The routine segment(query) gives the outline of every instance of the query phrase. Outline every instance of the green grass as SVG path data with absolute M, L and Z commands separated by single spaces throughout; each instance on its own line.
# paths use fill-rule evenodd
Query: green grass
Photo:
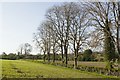
M 92 67 L 96 67 L 105 68 L 107 64 L 106 62 L 92 62 L 82 61 L 78 61 L 78 65 L 88 66 Z M 74 64 L 74 61 L 68 61 L 68 64 Z M 56 63 L 63 63 L 60 61 L 56 61 Z
M 2 60 L 2 75 L 3 77 L 12 78 L 33 78 L 37 77 L 52 78 L 104 78 L 109 77 L 110 79 L 110 76 L 99 75 L 99 74 L 87 72 L 76 70 L 63 67 L 50 65 L 48 64 L 37 63 L 29 61 L 17 60 Z M 114 78 L 113 76 L 112 78 Z
M 2 76 L 2 60 L 0 60 L 0 79 Z

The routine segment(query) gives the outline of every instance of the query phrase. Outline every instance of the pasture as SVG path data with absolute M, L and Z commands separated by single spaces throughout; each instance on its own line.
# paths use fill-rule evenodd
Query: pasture
M 84 61 L 79 61 L 77 62 L 78 64 L 79 65 L 92 67 L 96 67 L 105 68 L 107 64 L 107 62 L 96 62 Z M 74 61 L 68 61 L 68 64 L 74 64 Z M 56 61 L 56 63 L 58 63 L 62 64 L 62 62 L 60 61 Z
M 37 63 L 29 61 L 19 60 L 2 60 L 2 77 L 13 78 L 109 78 L 112 76 L 107 76 L 94 73 L 87 72 L 83 71 L 76 70 L 68 68 L 57 66 L 46 64 L 41 63 Z

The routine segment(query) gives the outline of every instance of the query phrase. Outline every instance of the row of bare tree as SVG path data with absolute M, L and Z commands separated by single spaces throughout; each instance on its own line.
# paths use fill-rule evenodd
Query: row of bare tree
M 29 55 L 32 50 L 32 46 L 28 43 L 23 43 L 25 44 L 21 44 L 19 47 L 18 51 L 18 55 L 24 55 L 22 54 L 26 55 Z
M 64 63 L 64 60 L 67 67 L 68 62 L 68 58 L 67 54 L 69 53 L 68 50 L 69 46 L 71 49 L 72 53 L 74 53 L 74 63 L 75 69 L 77 66 L 77 60 L 78 54 L 82 48 L 86 46 L 86 45 L 92 48 L 96 48 L 103 49 L 107 60 L 110 60 L 115 58 L 116 52 L 119 54 L 116 54 L 120 57 L 120 13 L 120 2 L 93 2 L 85 3 L 77 2 L 79 3 L 72 2 L 68 3 L 63 3 L 60 5 L 54 6 L 47 11 L 46 16 L 46 20 L 38 27 L 38 31 L 34 34 L 34 40 L 38 48 L 42 50 L 44 52 L 44 56 L 46 53 L 48 56 L 48 62 L 50 62 L 50 53 L 52 52 L 54 57 L 53 62 L 55 62 L 55 54 L 57 53 L 61 53 L 62 62 Z M 44 59 L 45 61 L 45 56 Z

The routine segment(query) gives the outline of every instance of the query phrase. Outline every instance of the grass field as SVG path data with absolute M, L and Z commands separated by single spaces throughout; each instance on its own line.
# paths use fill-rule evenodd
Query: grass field
M 82 61 L 78 61 L 78 65 L 88 66 L 93 67 L 98 67 L 105 68 L 107 64 L 106 62 L 88 62 Z M 74 64 L 74 61 L 68 61 L 68 64 Z M 56 61 L 56 63 L 63 63 L 60 61 Z
M 28 61 L 18 60 L 2 60 L 2 77 L 13 78 L 34 78 L 38 77 L 49 78 L 105 78 L 109 76 L 100 75 L 95 73 L 93 73 L 81 71 L 76 70 L 63 67 L 50 65 L 46 64 L 32 62 Z
M 0 79 L 2 76 L 2 60 L 0 60 Z

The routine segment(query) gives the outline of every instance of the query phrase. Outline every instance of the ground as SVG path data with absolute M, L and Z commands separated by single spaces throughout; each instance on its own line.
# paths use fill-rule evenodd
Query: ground
M 34 78 L 38 77 L 42 78 L 40 77 L 47 78 L 104 78 L 109 77 L 111 76 L 100 75 L 96 73 L 92 73 L 83 71 L 76 70 L 68 68 L 57 66 L 46 64 L 41 63 L 37 63 L 29 61 L 21 60 L 2 60 L 2 77 L 13 78 Z
M 94 67 L 98 67 L 105 68 L 107 64 L 106 62 L 96 62 L 84 61 L 78 61 L 78 65 L 89 66 Z M 74 61 L 68 61 L 68 64 L 74 64 Z M 60 61 L 56 61 L 56 63 L 63 63 Z

